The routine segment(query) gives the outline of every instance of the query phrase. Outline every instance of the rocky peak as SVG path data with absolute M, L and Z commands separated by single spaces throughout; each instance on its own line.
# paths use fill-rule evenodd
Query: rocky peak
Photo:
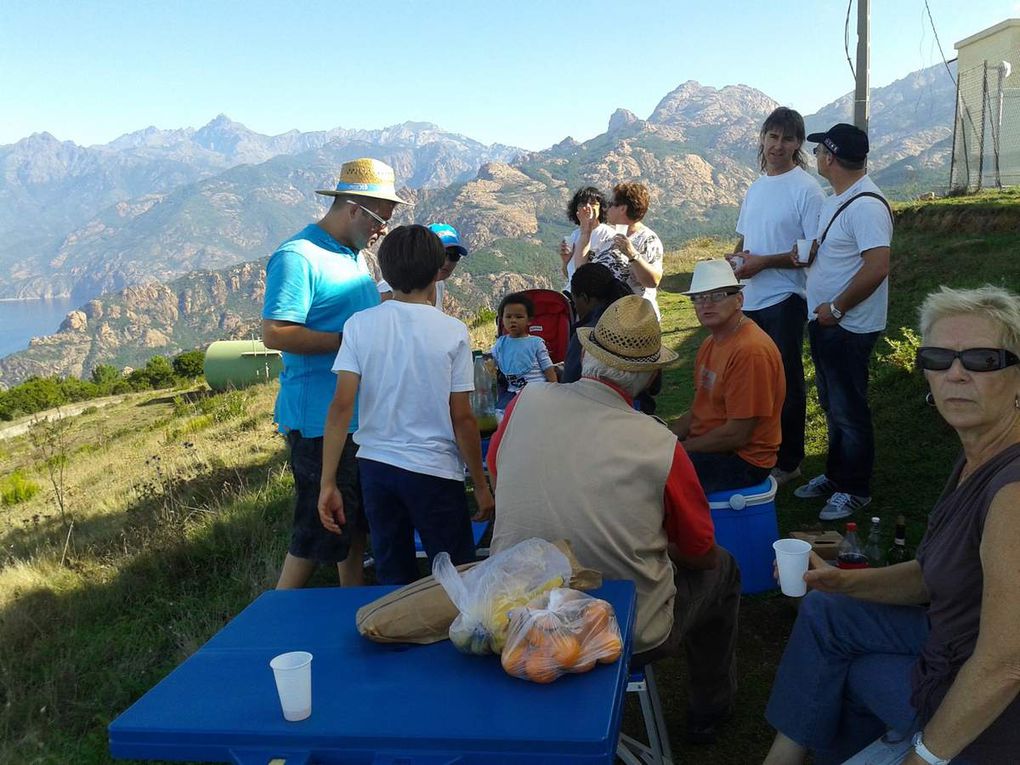
M 626 109 L 619 108 L 611 115 L 608 125 L 607 132 L 613 134 L 637 124 L 642 121 L 632 112 Z
M 690 79 L 679 86 L 661 100 L 649 118 L 649 123 L 682 127 L 689 126 L 719 126 L 749 120 L 758 123 L 779 104 L 760 91 L 745 85 L 727 86 L 721 89 L 703 85 Z

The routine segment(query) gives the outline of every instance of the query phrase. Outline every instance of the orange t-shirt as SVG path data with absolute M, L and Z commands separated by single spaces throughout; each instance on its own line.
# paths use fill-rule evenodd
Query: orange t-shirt
M 733 334 L 719 342 L 710 336 L 702 343 L 695 360 L 695 396 L 691 411 L 690 436 L 700 436 L 722 425 L 729 419 L 758 418 L 749 441 L 735 453 L 754 466 L 769 468 L 774 467 L 781 438 L 780 416 L 786 393 L 785 378 L 780 354 L 772 339 L 750 319 L 745 318 Z

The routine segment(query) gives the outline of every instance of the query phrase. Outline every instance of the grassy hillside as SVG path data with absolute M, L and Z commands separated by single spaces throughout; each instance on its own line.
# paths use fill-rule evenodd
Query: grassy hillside
M 272 432 L 271 415 L 275 385 L 218 395 L 197 390 L 133 394 L 120 402 L 55 423 L 37 423 L 27 435 L 0 441 L 0 475 L 35 484 L 37 492 L 13 492 L 0 508 L 0 763 L 108 763 L 105 728 L 109 721 L 169 672 L 275 580 L 288 538 L 291 487 L 283 441 Z M 878 439 L 873 509 L 888 529 L 896 512 L 908 515 L 910 543 L 915 545 L 958 448 L 954 435 L 923 402 L 924 385 L 911 366 L 916 305 L 936 285 L 1020 284 L 1020 197 L 1017 193 L 912 205 L 901 209 L 894 248 L 889 330 L 873 366 L 873 397 Z M 795 614 L 783 597 L 768 595 L 744 599 L 739 654 L 742 683 L 738 710 L 717 747 L 685 751 L 679 736 L 685 705 L 682 660 L 664 661 L 659 669 L 661 690 L 679 761 L 721 765 L 760 760 L 772 735 L 761 716 L 775 667 Z M 683 363 L 668 373 L 659 411 L 667 418 L 680 413 L 691 399 L 691 363 L 703 335 L 684 297 L 696 259 L 719 256 L 731 243 L 701 239 L 668 256 L 661 299 L 668 342 L 680 351 Z M 818 503 L 794 499 L 786 488 L 777 500 L 783 530 L 817 526 Z M 824 457 L 824 425 L 812 397 L 806 475 L 820 471 Z M 624 724 L 632 730 L 640 725 L 636 706 L 630 706 Z M 322 572 L 315 582 L 323 587 L 336 583 L 333 572 Z

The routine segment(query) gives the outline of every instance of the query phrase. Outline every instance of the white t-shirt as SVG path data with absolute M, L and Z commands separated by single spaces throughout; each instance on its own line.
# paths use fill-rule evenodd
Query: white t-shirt
M 656 317 L 662 319 L 657 300 L 657 289 L 646 287 L 638 280 L 623 252 L 614 247 L 611 239 L 602 249 L 597 251 L 593 248 L 589 260 L 607 266 L 616 278 L 628 285 L 635 294 L 649 301 L 655 310 Z M 636 253 L 636 258 L 653 265 L 662 263 L 664 251 L 663 245 L 656 233 L 645 225 L 628 237 L 631 244 Z
M 807 306 L 809 320 L 814 318 L 814 309 L 819 305 L 830 301 L 840 295 L 864 264 L 861 253 L 872 248 L 891 246 L 893 223 L 887 207 L 879 200 L 872 197 L 864 197 L 854 201 L 835 219 L 808 272 L 807 283 Z M 888 300 L 888 278 L 885 278 L 870 296 L 846 312 L 839 324 L 846 330 L 857 333 L 881 331 L 886 327 Z M 865 191 L 881 194 L 877 186 L 866 175 L 841 194 L 827 197 L 821 207 L 815 239 L 819 239 L 835 213 L 844 202 Z
M 464 468 L 455 438 L 450 413 L 450 394 L 474 391 L 473 364 L 467 327 L 460 321 L 437 310 L 433 306 L 390 300 L 354 315 L 344 324 L 342 344 L 332 368 L 334 372 L 349 371 L 361 375 L 358 399 L 360 421 L 353 438 L 360 447 L 358 456 L 422 474 L 462 481 Z
M 445 280 L 435 282 L 435 306 L 441 311 L 443 311 L 445 292 Z M 377 283 L 377 288 L 380 294 L 393 292 L 392 288 L 385 279 L 380 279 Z
M 753 182 L 747 192 L 740 210 L 736 230 L 744 239 L 744 249 L 755 255 L 771 255 L 790 251 L 798 239 L 811 239 L 815 237 L 820 206 L 826 197 L 818 181 L 799 166 L 789 171 L 775 176 L 763 175 Z M 777 304 L 793 293 L 804 298 L 806 291 L 806 269 L 794 268 L 766 268 L 744 282 L 744 310 L 760 310 Z
M 608 241 L 612 239 L 615 235 L 615 231 L 614 227 L 604 224 L 599 224 L 592 231 L 589 243 L 589 248 L 590 252 L 595 252 L 604 247 Z M 571 291 L 571 280 L 576 268 L 572 257 L 568 262 L 566 266 L 567 277 L 565 291 Z M 580 229 L 578 226 L 571 234 L 568 241 L 568 245 L 573 249 L 576 245 L 580 236 Z

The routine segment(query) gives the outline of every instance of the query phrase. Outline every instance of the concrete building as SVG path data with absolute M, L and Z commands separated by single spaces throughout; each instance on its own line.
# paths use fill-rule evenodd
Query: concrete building
M 972 189 L 1020 185 L 1020 19 L 1008 19 L 956 43 L 958 82 L 951 187 Z

